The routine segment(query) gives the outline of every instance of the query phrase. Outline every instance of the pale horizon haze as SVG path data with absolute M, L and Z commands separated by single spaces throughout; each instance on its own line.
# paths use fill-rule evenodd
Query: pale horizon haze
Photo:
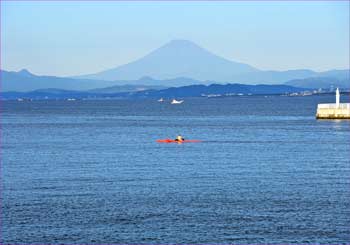
M 227 59 L 248 64 L 262 70 L 312 69 L 318 72 L 332 69 L 349 69 L 349 1 L 292 1 L 284 2 L 280 1 L 260 2 L 253 1 L 243 2 L 234 1 L 230 2 L 116 2 L 66 2 L 1 1 L 1 69 L 15 71 L 25 68 L 38 75 L 70 76 L 93 73 L 112 68 L 134 61 L 174 39 L 183 39 L 191 41 L 212 52 Z

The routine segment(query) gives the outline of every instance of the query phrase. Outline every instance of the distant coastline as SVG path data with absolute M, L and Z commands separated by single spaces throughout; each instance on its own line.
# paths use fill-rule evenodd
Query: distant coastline
M 100 92 L 95 90 L 87 91 L 78 91 L 55 89 L 45 89 L 26 92 L 18 92 L 14 91 L 10 92 L 0 92 L 0 100 L 16 100 L 20 101 L 35 100 L 92 100 L 96 99 L 101 100 L 126 99 L 157 99 L 162 98 L 166 99 L 195 97 L 200 98 L 222 98 L 229 97 L 252 96 L 288 96 L 292 97 L 299 96 L 315 96 L 333 94 L 333 89 L 307 89 L 284 85 L 254 85 L 232 84 L 221 85 L 219 84 L 214 84 L 210 85 L 194 85 L 175 88 L 175 87 L 157 90 L 153 89 L 138 91 L 107 93 L 103 90 Z M 341 90 L 345 93 L 350 91 L 350 89 Z

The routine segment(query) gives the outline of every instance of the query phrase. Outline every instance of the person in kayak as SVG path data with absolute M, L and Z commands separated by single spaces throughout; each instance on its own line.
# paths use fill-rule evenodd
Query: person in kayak
M 178 135 L 175 140 L 175 141 L 182 142 L 185 140 L 181 135 Z

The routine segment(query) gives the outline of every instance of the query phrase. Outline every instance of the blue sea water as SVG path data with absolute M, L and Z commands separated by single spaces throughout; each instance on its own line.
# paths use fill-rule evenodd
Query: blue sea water
M 186 99 L 182 105 L 170 105 L 168 101 L 163 103 L 152 100 L 56 101 L 2 101 L 1 124 L 2 128 L 1 147 L 2 190 L 1 195 L 1 243 L 51 244 L 96 243 L 345 243 L 350 241 L 350 121 L 316 120 L 315 116 L 317 103 L 334 101 L 334 96 L 285 97 L 277 96 L 240 96 L 242 97 L 208 99 L 200 98 Z M 200 139 L 203 143 L 173 144 L 158 144 L 155 139 L 174 138 L 178 133 L 189 139 Z

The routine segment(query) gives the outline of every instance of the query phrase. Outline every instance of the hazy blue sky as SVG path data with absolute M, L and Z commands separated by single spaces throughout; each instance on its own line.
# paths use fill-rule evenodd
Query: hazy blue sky
M 1 53 L 2 69 L 15 70 L 26 68 L 37 74 L 62 75 L 72 75 L 92 73 L 130 62 L 173 39 L 185 39 L 190 40 L 215 53 L 228 59 L 247 63 L 261 69 L 282 70 L 304 68 L 320 71 L 334 68 L 341 69 L 349 67 L 349 1 L 303 2 L 298 1 L 280 2 L 273 1 L 267 2 L 158 2 L 11 2 L 1 1 Z

